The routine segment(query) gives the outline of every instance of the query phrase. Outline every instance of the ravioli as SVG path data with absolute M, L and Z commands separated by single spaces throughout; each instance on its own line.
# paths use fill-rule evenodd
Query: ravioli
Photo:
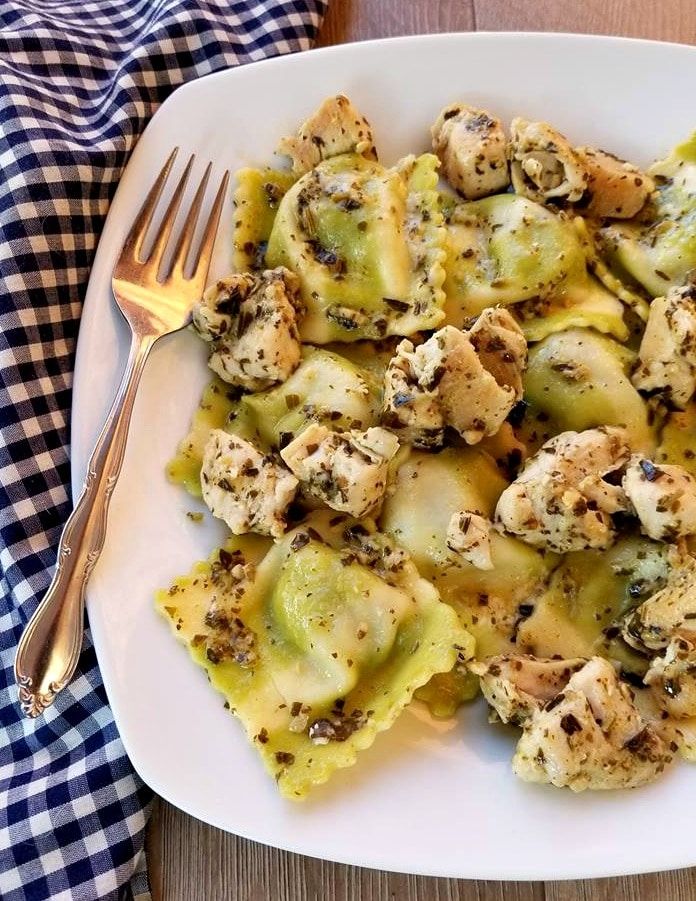
M 519 620 L 525 614 L 519 608 L 546 578 L 558 559 L 555 555 L 542 553 L 515 539 L 492 531 L 491 536 L 492 570 L 481 570 L 469 563 L 459 560 L 447 547 L 446 540 L 449 521 L 454 513 L 465 509 L 491 518 L 499 496 L 507 485 L 492 459 L 486 454 L 474 448 L 449 448 L 436 455 L 416 452 L 400 467 L 379 521 L 382 529 L 409 552 L 422 575 L 431 580 L 445 601 L 455 607 L 461 620 L 476 638 L 478 658 L 508 650 Z
M 238 392 L 216 376 L 205 388 L 198 407 L 194 413 L 188 433 L 179 443 L 176 454 L 167 465 L 166 470 L 167 477 L 172 483 L 180 485 L 190 494 L 199 499 L 202 495 L 200 481 L 200 473 L 204 449 L 212 430 L 225 427 L 229 417 L 237 404 Z
M 548 294 L 572 273 L 581 272 L 584 267 L 584 252 L 571 226 L 539 204 L 514 194 L 501 194 L 475 201 L 457 204 L 449 214 L 447 224 L 448 253 L 447 258 L 447 276 L 444 287 L 447 298 L 445 309 L 447 323 L 461 327 L 468 318 L 495 304 L 508 304 Z
M 271 447 L 282 447 L 299 434 L 308 423 L 317 422 L 338 431 L 353 429 L 364 430 L 377 423 L 381 397 L 381 383 L 374 373 L 333 352 L 321 349 L 305 348 L 302 363 L 285 383 L 269 391 L 245 396 L 240 400 L 238 419 L 247 428 L 253 428 L 264 442 Z M 230 427 L 234 430 L 236 425 L 233 421 Z
M 204 447 L 212 430 L 222 428 L 254 444 L 263 451 L 275 449 L 295 438 L 309 422 L 318 422 L 338 430 L 354 428 L 366 429 L 377 423 L 381 399 L 381 362 L 373 360 L 370 368 L 363 368 L 336 353 L 321 349 L 303 348 L 301 364 L 285 383 L 260 393 L 243 395 L 216 377 L 206 386 L 187 435 L 179 443 L 176 455 L 167 465 L 167 475 L 170 481 L 181 486 L 195 497 L 201 497 L 200 474 Z
M 232 263 L 235 271 L 259 271 L 265 268 L 266 249 L 280 201 L 290 187 L 298 179 L 290 173 L 282 170 L 245 168 L 237 171 L 237 185 L 234 196 L 235 217 L 233 235 L 233 254 Z
M 641 536 L 627 536 L 619 539 L 609 550 L 587 550 L 567 554 L 552 576 L 548 588 L 533 601 L 531 614 L 520 626 L 517 637 L 519 651 L 547 658 L 557 654 L 563 657 L 590 657 L 597 653 L 617 659 L 627 670 L 641 674 L 647 669 L 649 661 L 621 642 L 617 624 L 624 615 L 661 586 L 668 572 L 667 546 Z
M 624 308 L 618 297 L 611 293 L 594 277 L 584 275 L 543 298 L 536 298 L 516 304 L 512 308 L 529 343 L 538 342 L 551 334 L 575 327 L 589 327 L 625 342 L 629 334 L 624 318 Z
M 648 171 L 658 185 L 656 195 L 636 219 L 626 223 L 615 223 L 600 231 L 603 247 L 611 263 L 634 279 L 654 297 L 663 296 L 671 287 L 683 285 L 696 266 L 696 132 L 689 139 L 677 146 L 665 160 L 655 163 Z
M 419 576 L 412 562 L 367 523 L 326 513 L 316 513 L 274 545 L 259 538 L 230 539 L 224 548 L 157 595 L 157 608 L 169 619 L 176 638 L 187 646 L 193 659 L 206 670 L 213 686 L 223 694 L 285 798 L 302 799 L 313 787 L 326 781 L 335 770 L 354 764 L 358 751 L 371 745 L 379 732 L 388 728 L 411 699 L 413 692 L 435 674 L 451 670 L 457 659 L 464 661 L 473 655 L 473 639 L 459 624 L 455 612 L 440 601 L 435 588 Z
M 664 423 L 656 456 L 656 461 L 680 466 L 696 477 L 696 403 L 691 402 L 684 410 L 670 412 Z
M 655 447 L 655 432 L 651 425 L 646 404 L 628 378 L 627 371 L 633 360 L 633 355 L 627 348 L 591 330 L 574 328 L 549 336 L 530 350 L 528 367 L 524 377 L 525 397 L 533 411 L 541 411 L 549 422 L 547 427 L 553 435 L 566 430 L 581 431 L 601 425 L 626 426 L 632 450 L 650 452 Z
M 346 154 L 325 160 L 301 178 L 282 199 L 270 237 L 266 257 L 267 265 L 285 265 L 300 276 L 307 312 L 301 327 L 302 340 L 319 344 L 410 334 L 417 330 L 436 327 L 442 319 L 444 268 L 444 230 L 436 192 L 438 159 L 431 154 L 408 158 L 390 169 L 356 154 Z
M 539 341 L 550 333 L 574 326 L 591 326 L 625 341 L 628 334 L 623 318 L 623 306 L 619 300 L 587 271 L 585 244 L 573 222 L 554 213 L 536 202 L 515 194 L 503 194 L 449 207 L 447 215 L 448 245 L 445 312 L 447 323 L 462 327 L 467 319 L 496 304 L 511 304 L 528 341 Z

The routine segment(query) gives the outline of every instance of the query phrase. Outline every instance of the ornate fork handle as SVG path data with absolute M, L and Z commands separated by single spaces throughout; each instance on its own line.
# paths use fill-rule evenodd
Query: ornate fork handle
M 78 663 L 82 642 L 86 584 L 102 550 L 105 538 L 109 503 L 121 469 L 137 387 L 155 336 L 132 338 L 128 362 L 116 396 L 89 462 L 83 490 L 66 524 L 60 541 L 56 568 L 51 584 L 22 635 L 15 660 L 15 674 L 19 687 L 20 703 L 25 714 L 32 717 L 39 715 L 54 699 L 71 678 Z

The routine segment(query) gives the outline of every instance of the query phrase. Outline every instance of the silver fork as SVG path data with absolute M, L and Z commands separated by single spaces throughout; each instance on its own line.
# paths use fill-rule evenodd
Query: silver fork
M 189 322 L 192 305 L 204 290 L 230 173 L 223 174 L 197 253 L 192 252 L 193 240 L 211 169 L 209 163 L 197 190 L 169 263 L 165 259 L 173 228 L 195 157 L 189 160 L 164 215 L 150 253 L 143 257 L 143 250 L 154 213 L 177 154 L 176 148 L 161 170 L 140 211 L 125 242 L 112 277 L 113 295 L 132 332 L 127 365 L 114 401 L 90 459 L 83 489 L 61 537 L 55 574 L 46 593 L 22 634 L 15 661 L 15 672 L 22 711 L 31 718 L 40 714 L 69 682 L 77 665 L 82 644 L 86 584 L 103 548 L 110 499 L 120 473 L 137 387 L 150 351 L 157 339 L 182 328 Z

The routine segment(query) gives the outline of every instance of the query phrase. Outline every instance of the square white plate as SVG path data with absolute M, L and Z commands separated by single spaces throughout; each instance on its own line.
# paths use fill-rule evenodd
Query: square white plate
M 197 505 L 165 480 L 164 467 L 186 427 L 208 376 L 203 343 L 183 332 L 156 346 L 140 389 L 124 469 L 112 502 L 107 545 L 89 589 L 89 614 L 104 681 L 126 749 L 138 773 L 164 798 L 202 820 L 252 839 L 310 855 L 384 869 L 471 878 L 550 879 L 630 873 L 696 864 L 692 804 L 696 796 L 696 771 L 680 764 L 653 786 L 631 792 L 581 795 L 523 783 L 511 774 L 512 735 L 486 726 L 483 705 L 469 706 L 454 722 L 436 723 L 416 704 L 350 769 L 340 773 L 303 805 L 283 801 L 233 718 L 153 608 L 153 591 L 209 554 L 223 533 L 211 521 L 195 525 L 184 514 Z M 598 144 L 640 164 L 660 156 L 695 127 L 693 94 L 696 77 L 696 50 L 684 46 L 571 35 L 453 34 L 355 44 L 264 62 L 206 77 L 179 89 L 159 110 L 137 145 L 111 208 L 92 272 L 79 339 L 72 428 L 74 494 L 80 489 L 89 452 L 112 397 L 126 354 L 126 331 L 110 297 L 110 274 L 124 237 L 147 188 L 173 146 L 180 145 L 178 171 L 191 151 L 214 162 L 214 178 L 226 167 L 268 163 L 279 138 L 292 130 L 327 94 L 346 92 L 373 123 L 381 158 L 388 163 L 406 153 L 428 148 L 428 127 L 444 104 L 461 99 L 491 109 L 508 121 L 514 114 L 549 120 L 578 143 Z M 224 273 L 230 262 L 232 204 L 225 213 L 211 278 Z

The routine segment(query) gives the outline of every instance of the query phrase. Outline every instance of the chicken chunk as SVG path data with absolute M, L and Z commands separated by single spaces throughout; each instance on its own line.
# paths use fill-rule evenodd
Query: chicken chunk
M 433 150 L 441 161 L 441 174 L 460 195 L 469 200 L 473 200 L 505 190 L 509 184 L 509 172 L 506 152 L 507 140 L 501 121 L 483 110 L 463 104 L 451 104 L 443 109 L 431 129 Z
M 311 494 L 323 501 L 331 508 L 360 518 L 376 508 L 382 499 L 386 488 L 389 462 L 398 451 L 399 442 L 392 433 L 382 428 L 371 428 L 364 432 L 356 431 L 338 433 L 314 422 L 280 452 L 283 460 Z
M 491 522 L 478 513 L 471 511 L 460 511 L 453 514 L 448 525 L 446 541 L 448 548 L 453 551 L 456 555 L 481 570 L 493 570 L 490 536 Z
M 425 365 L 423 344 L 416 349 L 411 341 L 403 340 L 398 345 L 385 373 L 382 420 L 387 427 L 396 430 L 403 441 L 421 448 L 433 448 L 442 445 L 444 434 L 444 415 L 440 404 L 438 384 Z
M 444 412 L 445 422 L 456 430 L 468 444 L 475 444 L 487 436 L 496 434 L 514 405 L 520 397 L 514 388 L 498 382 L 493 374 L 486 369 L 484 362 L 476 351 L 470 335 L 450 326 L 444 326 L 425 344 L 436 343 L 442 358 L 442 375 L 439 382 L 440 401 Z
M 469 333 L 447 325 L 415 349 L 409 341 L 401 342 L 385 376 L 383 420 L 386 425 L 399 431 L 407 441 L 421 447 L 434 447 L 442 443 L 444 425 L 452 426 L 470 445 L 497 433 L 511 409 L 521 396 L 521 374 L 526 364 L 526 343 L 518 326 L 505 310 L 485 310 Z
M 235 535 L 251 532 L 278 537 L 286 531 L 285 514 L 296 493 L 298 482 L 295 476 L 269 456 L 261 454 L 250 442 L 216 428 L 211 434 L 204 451 L 201 473 L 202 496 L 213 515 L 223 520 Z
M 302 124 L 296 136 L 283 138 L 279 144 L 278 152 L 292 159 L 293 172 L 299 176 L 308 172 L 323 160 L 346 153 L 354 153 L 372 160 L 377 159 L 371 127 L 366 119 L 355 108 L 347 97 L 342 94 L 326 99 L 316 111 Z
M 525 781 L 553 784 L 558 787 L 568 786 L 574 791 L 611 789 L 636 787 L 653 781 L 672 760 L 676 747 L 663 737 L 656 726 L 646 723 L 640 715 L 628 686 L 620 682 L 615 671 L 609 662 L 599 657 L 593 657 L 569 679 L 564 688 L 541 709 L 534 710 L 525 723 L 513 760 L 513 771 Z
M 642 209 L 650 195 L 656 189 L 652 179 L 632 164 L 604 151 L 587 147 L 579 147 L 574 149 L 579 161 L 588 174 L 587 191 L 583 199 L 584 211 L 591 216 L 605 218 L 632 218 Z
M 511 177 L 515 192 L 538 202 L 550 200 L 574 203 L 582 198 L 588 185 L 588 173 L 568 141 L 563 135 L 544 122 L 530 122 L 521 118 L 515 118 L 511 124 L 511 138 L 508 151 L 511 162 Z
M 640 520 L 642 531 L 654 540 L 674 541 L 678 538 L 696 534 L 696 478 L 680 466 L 667 464 L 657 465 L 639 455 L 633 455 L 630 460 L 621 483 L 631 506 Z
M 482 311 L 468 332 L 469 338 L 485 370 L 491 374 L 499 385 L 512 388 L 515 393 L 515 402 L 521 400 L 523 395 L 522 377 L 527 365 L 527 342 L 519 325 L 507 309 L 500 307 L 491 307 Z
M 526 655 L 502 655 L 490 658 L 483 662 L 469 663 L 468 668 L 480 677 L 480 684 L 483 696 L 502 722 L 521 726 L 537 711 L 561 692 L 573 674 L 585 665 L 586 660 L 582 658 L 559 660 L 538 658 Z
M 696 631 L 691 638 L 679 635 L 673 637 L 667 647 L 663 656 L 654 658 L 644 678 L 644 682 L 657 692 L 661 707 L 671 716 L 677 718 L 687 718 L 696 716 Z
M 193 323 L 198 334 L 212 346 L 208 365 L 224 381 L 251 391 L 263 390 L 276 383 L 285 381 L 300 363 L 301 350 L 297 321 L 303 310 L 299 294 L 300 282 L 296 275 L 283 267 L 257 274 L 234 274 L 218 281 L 205 292 L 203 299 L 193 310 Z
M 633 383 L 638 390 L 663 392 L 673 406 L 684 409 L 696 391 L 696 285 L 671 288 L 666 297 L 655 298 L 650 305 L 648 321 L 641 341 L 637 367 L 632 377 Z
M 665 585 L 636 608 L 629 616 L 623 628 L 623 636 L 628 643 L 639 650 L 663 650 L 668 646 L 673 637 L 680 635 L 689 639 L 696 639 L 696 592 L 694 588 L 696 581 L 696 559 L 689 554 L 679 555 L 675 550 L 673 564 Z
M 518 537 L 527 543 L 563 553 L 582 549 L 607 547 L 612 543 L 615 531 L 609 515 L 628 508 L 623 489 L 604 478 L 624 466 L 630 457 L 624 429 L 611 427 L 601 427 L 580 432 L 564 432 L 551 439 L 524 465 L 517 478 L 499 497 L 494 519 L 505 531 Z
M 626 642 L 644 653 L 652 651 L 663 652 L 655 656 L 644 678 L 645 684 L 651 686 L 662 709 L 675 718 L 696 717 L 696 598 L 693 590 L 696 578 L 696 558 L 675 548 L 671 553 L 671 567 L 666 584 L 629 614 L 624 624 L 623 635 Z

